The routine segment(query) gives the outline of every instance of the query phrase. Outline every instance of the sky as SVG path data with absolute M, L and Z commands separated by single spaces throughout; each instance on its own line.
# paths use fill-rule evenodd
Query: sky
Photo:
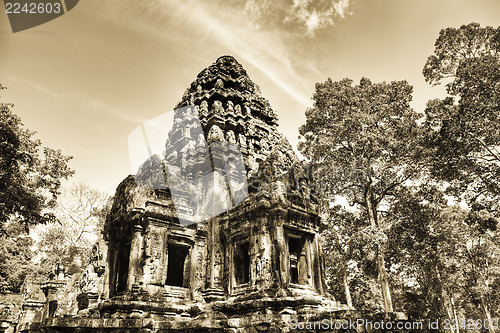
M 57 19 L 24 31 L 12 33 L 7 16 L 0 4 L 0 83 L 8 88 L 1 93 L 0 101 L 14 103 L 13 112 L 20 116 L 26 127 L 37 132 L 36 136 L 46 146 L 62 150 L 63 154 L 74 156 L 69 165 L 76 171 L 72 182 L 83 182 L 111 194 L 122 179 L 132 172 L 129 153 L 129 136 L 141 124 L 172 110 L 197 74 L 223 55 L 232 55 L 241 63 L 278 115 L 281 131 L 295 147 L 298 141 L 298 129 L 305 121 L 305 110 L 311 106 L 315 83 L 346 78 L 359 82 L 362 77 L 369 77 L 373 82 L 406 80 L 414 87 L 412 107 L 422 113 L 428 100 L 445 96 L 444 86 L 432 87 L 424 81 L 422 70 L 428 56 L 432 54 L 435 41 L 441 29 L 475 22 L 496 27 L 500 24 L 500 0 L 288 0 L 284 1 L 260 0 L 81 0 L 76 7 Z

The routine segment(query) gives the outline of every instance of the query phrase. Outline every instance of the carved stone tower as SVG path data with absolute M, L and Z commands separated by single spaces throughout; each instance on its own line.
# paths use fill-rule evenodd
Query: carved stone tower
M 173 126 L 168 135 L 163 158 L 154 156 L 143 165 L 136 176 L 127 178 L 117 189 L 115 202 L 105 228 L 109 246 L 108 258 L 110 299 L 101 306 L 104 316 L 111 316 L 117 311 L 133 312 L 144 301 L 157 305 L 144 315 L 165 317 L 166 314 L 179 317 L 174 325 L 222 328 L 234 322 L 239 327 L 250 327 L 259 319 L 264 324 L 278 327 L 284 316 L 302 313 L 319 315 L 318 308 L 330 311 L 336 310 L 336 303 L 325 295 L 324 269 L 318 230 L 320 222 L 317 201 L 310 189 L 310 175 L 303 163 L 299 162 L 287 141 L 278 131 L 277 116 L 240 64 L 232 56 L 223 56 L 200 74 L 187 90 L 177 107 Z M 196 323 L 197 311 L 204 312 L 209 321 Z M 117 305 L 125 298 L 129 302 L 125 308 Z M 217 312 L 227 319 L 220 320 Z
M 298 160 L 286 139 L 279 133 L 277 116 L 240 64 L 232 56 L 223 56 L 199 74 L 177 105 L 172 129 L 168 129 L 164 156 L 154 155 L 143 164 L 136 175 L 127 177 L 117 188 L 112 209 L 105 224 L 104 233 L 108 246 L 106 273 L 109 278 L 106 292 L 96 311 L 98 318 L 85 326 L 89 331 L 111 330 L 125 327 L 153 331 L 249 331 L 264 330 L 276 332 L 287 331 L 292 319 L 301 321 L 337 318 L 343 307 L 325 293 L 325 272 L 319 235 L 320 219 L 317 200 L 311 188 L 312 181 L 306 165 Z

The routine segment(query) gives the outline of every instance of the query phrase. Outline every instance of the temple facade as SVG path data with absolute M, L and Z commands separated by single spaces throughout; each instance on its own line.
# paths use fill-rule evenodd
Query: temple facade
M 298 160 L 286 139 L 279 133 L 277 116 L 240 64 L 232 56 L 223 56 L 197 76 L 176 107 L 172 128 L 167 130 L 164 154 L 152 156 L 142 164 L 137 173 L 128 177 L 118 186 L 111 211 L 107 218 L 103 232 L 103 239 L 92 252 L 91 264 L 80 277 L 78 311 L 69 315 L 58 309 L 57 289 L 65 278 L 56 278 L 44 287 L 47 297 L 43 318 L 37 323 L 25 323 L 21 331 L 67 332 L 74 331 L 166 332 L 170 331 L 201 332 L 216 331 L 227 332 L 288 331 L 292 320 L 307 321 L 341 318 L 349 309 L 335 301 L 326 291 L 324 263 L 319 232 L 321 221 L 318 200 L 314 193 L 312 176 L 305 163 Z

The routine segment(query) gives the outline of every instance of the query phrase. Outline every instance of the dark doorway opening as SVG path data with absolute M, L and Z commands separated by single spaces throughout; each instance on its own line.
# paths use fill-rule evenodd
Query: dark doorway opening
M 48 316 L 51 318 L 54 317 L 56 311 L 58 306 L 58 302 L 57 300 L 53 300 L 49 302 L 49 312 Z
M 307 259 L 307 254 L 305 245 L 305 241 L 304 237 L 294 236 L 289 236 L 288 245 L 289 249 L 290 267 L 290 282 L 296 284 L 308 284 Z
M 246 243 L 241 243 L 236 246 L 234 258 L 235 276 L 236 284 L 242 284 L 250 282 L 250 263 L 249 246 L 249 242 L 244 242 Z
M 117 266 L 118 264 L 117 275 L 117 282 L 116 291 L 117 293 L 126 291 L 127 287 L 127 281 L 129 269 L 130 253 L 130 243 L 124 245 L 118 249 L 118 261 Z
M 168 244 L 168 260 L 166 285 L 185 287 L 184 283 L 185 261 L 188 254 L 188 247 L 176 245 L 177 244 Z

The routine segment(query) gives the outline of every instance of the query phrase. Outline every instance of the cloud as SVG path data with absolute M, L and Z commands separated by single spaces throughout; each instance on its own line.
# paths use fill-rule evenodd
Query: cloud
M 339 1 L 334 3 L 334 8 L 336 13 L 342 18 L 344 18 L 348 9 L 349 5 L 349 0 L 339 0 Z
M 134 15 L 129 19 L 124 19 L 122 15 L 116 23 L 127 22 L 130 29 L 156 35 L 175 47 L 186 45 L 186 55 L 192 57 L 198 57 L 202 54 L 191 54 L 193 45 L 199 46 L 205 44 L 212 50 L 218 44 L 229 53 L 245 64 L 250 64 L 259 70 L 303 107 L 310 106 L 310 93 L 302 85 L 300 78 L 295 69 L 288 49 L 289 45 L 283 40 L 287 38 L 287 32 L 276 30 L 268 30 L 260 29 L 254 25 L 252 20 L 248 19 L 243 4 L 224 7 L 224 0 L 212 3 L 196 0 L 158 0 L 149 2 L 145 9 L 143 2 L 139 4 L 123 3 L 132 7 L 121 9 L 130 15 Z M 274 8 L 274 4 L 270 1 L 264 4 L 261 0 L 254 3 L 247 6 L 255 6 L 255 15 L 269 6 Z M 196 36 L 196 43 L 193 44 L 192 36 Z M 134 6 L 138 6 L 141 10 L 134 10 Z
M 310 87 L 304 82 L 303 77 L 318 77 L 318 70 L 310 65 L 306 66 L 300 56 L 306 50 L 296 50 L 297 41 L 305 37 L 313 36 L 318 30 L 333 25 L 335 18 L 341 18 L 348 14 L 349 0 L 291 0 L 284 2 L 268 0 L 215 0 L 210 2 L 199 0 L 156 0 L 145 3 L 133 1 L 124 1 L 118 9 L 114 8 L 114 20 L 125 28 L 157 36 L 173 47 L 184 51 L 188 57 L 202 59 L 206 62 L 206 55 L 200 52 L 200 45 L 206 45 L 206 50 L 214 50 L 218 48 L 234 56 L 245 64 L 249 64 L 258 69 L 302 107 L 311 106 Z
M 338 18 L 343 19 L 349 12 L 350 0 L 295 0 L 287 6 L 280 2 L 274 2 L 280 5 L 274 5 L 270 0 L 246 0 L 245 10 L 255 22 L 267 22 L 267 24 L 288 24 L 297 27 L 307 35 L 311 37 L 315 35 L 316 31 L 334 25 L 334 19 Z
M 315 10 L 313 10 L 313 12 L 309 15 L 308 16 L 305 23 L 307 28 L 306 32 L 307 31 L 310 34 L 317 30 L 320 24 L 320 18 L 318 14 L 317 14 Z
M 204 28 L 210 27 L 210 31 L 217 40 L 234 53 L 237 58 L 241 58 L 246 62 L 257 68 L 268 77 L 277 85 L 303 106 L 307 106 L 311 103 L 308 94 L 301 88 L 299 83 L 300 79 L 294 68 L 286 45 L 283 40 L 283 36 L 278 31 L 253 30 L 240 22 L 233 22 L 234 18 L 226 16 L 222 16 L 212 9 L 206 8 L 202 13 L 204 20 L 202 24 Z
M 64 100 L 72 102 L 72 103 L 81 107 L 86 108 L 95 112 L 103 112 L 109 115 L 130 123 L 141 123 L 143 119 L 129 115 L 119 111 L 115 108 L 98 100 L 90 98 L 87 96 L 82 96 L 72 93 L 54 90 L 47 86 L 43 86 L 37 82 L 16 78 L 10 78 L 10 80 L 31 88 L 56 100 Z

